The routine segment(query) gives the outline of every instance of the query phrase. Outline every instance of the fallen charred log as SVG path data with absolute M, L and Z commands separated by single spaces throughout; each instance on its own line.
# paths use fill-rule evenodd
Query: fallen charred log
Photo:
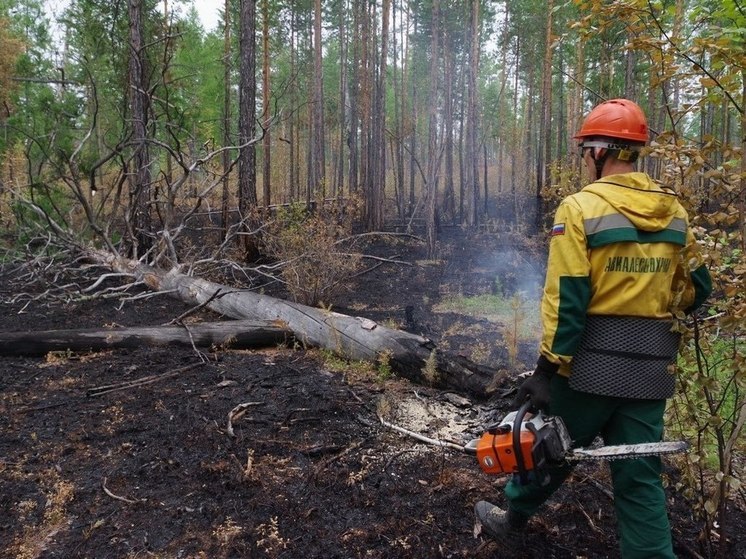
M 224 349 L 240 349 L 261 348 L 279 344 L 292 340 L 292 332 L 276 322 L 255 320 L 237 320 L 185 325 L 96 329 L 57 330 L 30 332 L 0 332 L 0 356 L 37 356 L 56 351 L 69 351 L 80 352 L 119 348 L 132 348 L 144 345 L 182 345 L 198 347 L 218 347 Z
M 481 366 L 461 356 L 449 356 L 439 352 L 431 340 L 411 333 L 386 327 L 367 319 L 345 315 L 267 296 L 252 291 L 239 289 L 183 274 L 175 269 L 164 271 L 103 252 L 90 255 L 115 271 L 132 275 L 155 291 L 162 291 L 187 303 L 204 306 L 224 316 L 241 320 L 249 319 L 278 321 L 289 329 L 300 344 L 328 349 L 347 359 L 377 362 L 386 361 L 394 372 L 417 383 L 459 391 L 480 398 L 487 398 L 507 376 L 507 370 Z

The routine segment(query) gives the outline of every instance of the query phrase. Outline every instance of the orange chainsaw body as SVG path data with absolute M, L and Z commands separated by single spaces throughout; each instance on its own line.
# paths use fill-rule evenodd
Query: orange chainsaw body
M 522 484 L 528 483 L 528 474 L 532 473 L 541 485 L 548 481 L 547 469 L 549 465 L 562 462 L 573 445 L 563 421 L 558 417 L 548 417 L 539 412 L 527 418 L 529 404 L 528 400 L 519 410 L 508 414 L 502 421 L 489 428 L 478 439 L 474 439 L 465 447 L 467 451 L 476 455 L 480 467 L 485 473 L 494 475 L 507 474 L 517 474 Z
M 485 432 L 476 444 L 476 456 L 482 470 L 489 474 L 509 474 L 518 472 L 518 466 L 512 432 Z M 536 438 L 531 431 L 522 429 L 520 433 L 520 444 L 526 469 L 531 471 L 534 467 L 532 452 Z
M 567 429 L 561 418 L 556 416 L 545 416 L 540 412 L 527 417 L 530 401 L 527 400 L 518 411 L 511 412 L 499 422 L 491 426 L 478 439 L 473 439 L 463 447 L 464 451 L 476 456 L 481 469 L 488 474 L 517 474 L 515 478 L 522 486 L 532 482 L 544 486 L 551 481 L 550 468 L 571 459 L 593 458 L 612 459 L 673 453 L 685 451 L 689 446 L 683 441 L 660 442 L 620 445 L 586 449 L 573 449 L 573 442 Z

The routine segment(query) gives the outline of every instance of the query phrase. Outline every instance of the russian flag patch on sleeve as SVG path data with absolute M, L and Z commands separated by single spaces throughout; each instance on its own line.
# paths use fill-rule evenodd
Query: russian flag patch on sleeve
M 552 237 L 560 235 L 564 235 L 565 231 L 565 224 L 563 223 L 558 223 L 553 225 L 552 229 L 551 234 Z

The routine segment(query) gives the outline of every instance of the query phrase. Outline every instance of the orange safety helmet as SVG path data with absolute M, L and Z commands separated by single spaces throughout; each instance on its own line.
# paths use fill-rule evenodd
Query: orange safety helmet
M 626 99 L 612 99 L 596 106 L 587 116 L 580 130 L 573 138 L 578 139 L 597 137 L 602 137 L 627 140 L 646 144 L 649 139 L 648 127 L 645 115 L 640 107 L 635 103 Z

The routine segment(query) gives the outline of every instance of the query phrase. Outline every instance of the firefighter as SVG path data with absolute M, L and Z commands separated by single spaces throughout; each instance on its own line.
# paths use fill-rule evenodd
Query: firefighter
M 702 260 L 685 211 L 672 190 L 656 183 L 645 173 L 635 171 L 635 163 L 648 140 L 648 128 L 644 112 L 631 100 L 613 99 L 593 108 L 575 137 L 592 182 L 561 202 L 554 217 L 541 310 L 543 331 L 536 371 L 519 386 L 515 407 L 530 399 L 532 408 L 562 417 L 576 446 L 589 446 L 598 435 L 609 445 L 655 442 L 662 440 L 665 400 L 673 395 L 675 382 L 672 368 L 678 351 L 679 335 L 675 331 L 673 318 L 694 312 L 712 291 L 710 275 Z M 627 558 L 675 558 L 661 477 L 661 458 L 653 456 L 610 462 L 621 556 Z M 507 504 L 505 510 L 483 500 L 475 504 L 475 515 L 484 532 L 495 538 L 522 531 L 531 517 L 571 473 L 570 464 L 553 467 L 547 484 L 540 485 L 535 481 L 523 484 L 514 476 L 503 489 Z

